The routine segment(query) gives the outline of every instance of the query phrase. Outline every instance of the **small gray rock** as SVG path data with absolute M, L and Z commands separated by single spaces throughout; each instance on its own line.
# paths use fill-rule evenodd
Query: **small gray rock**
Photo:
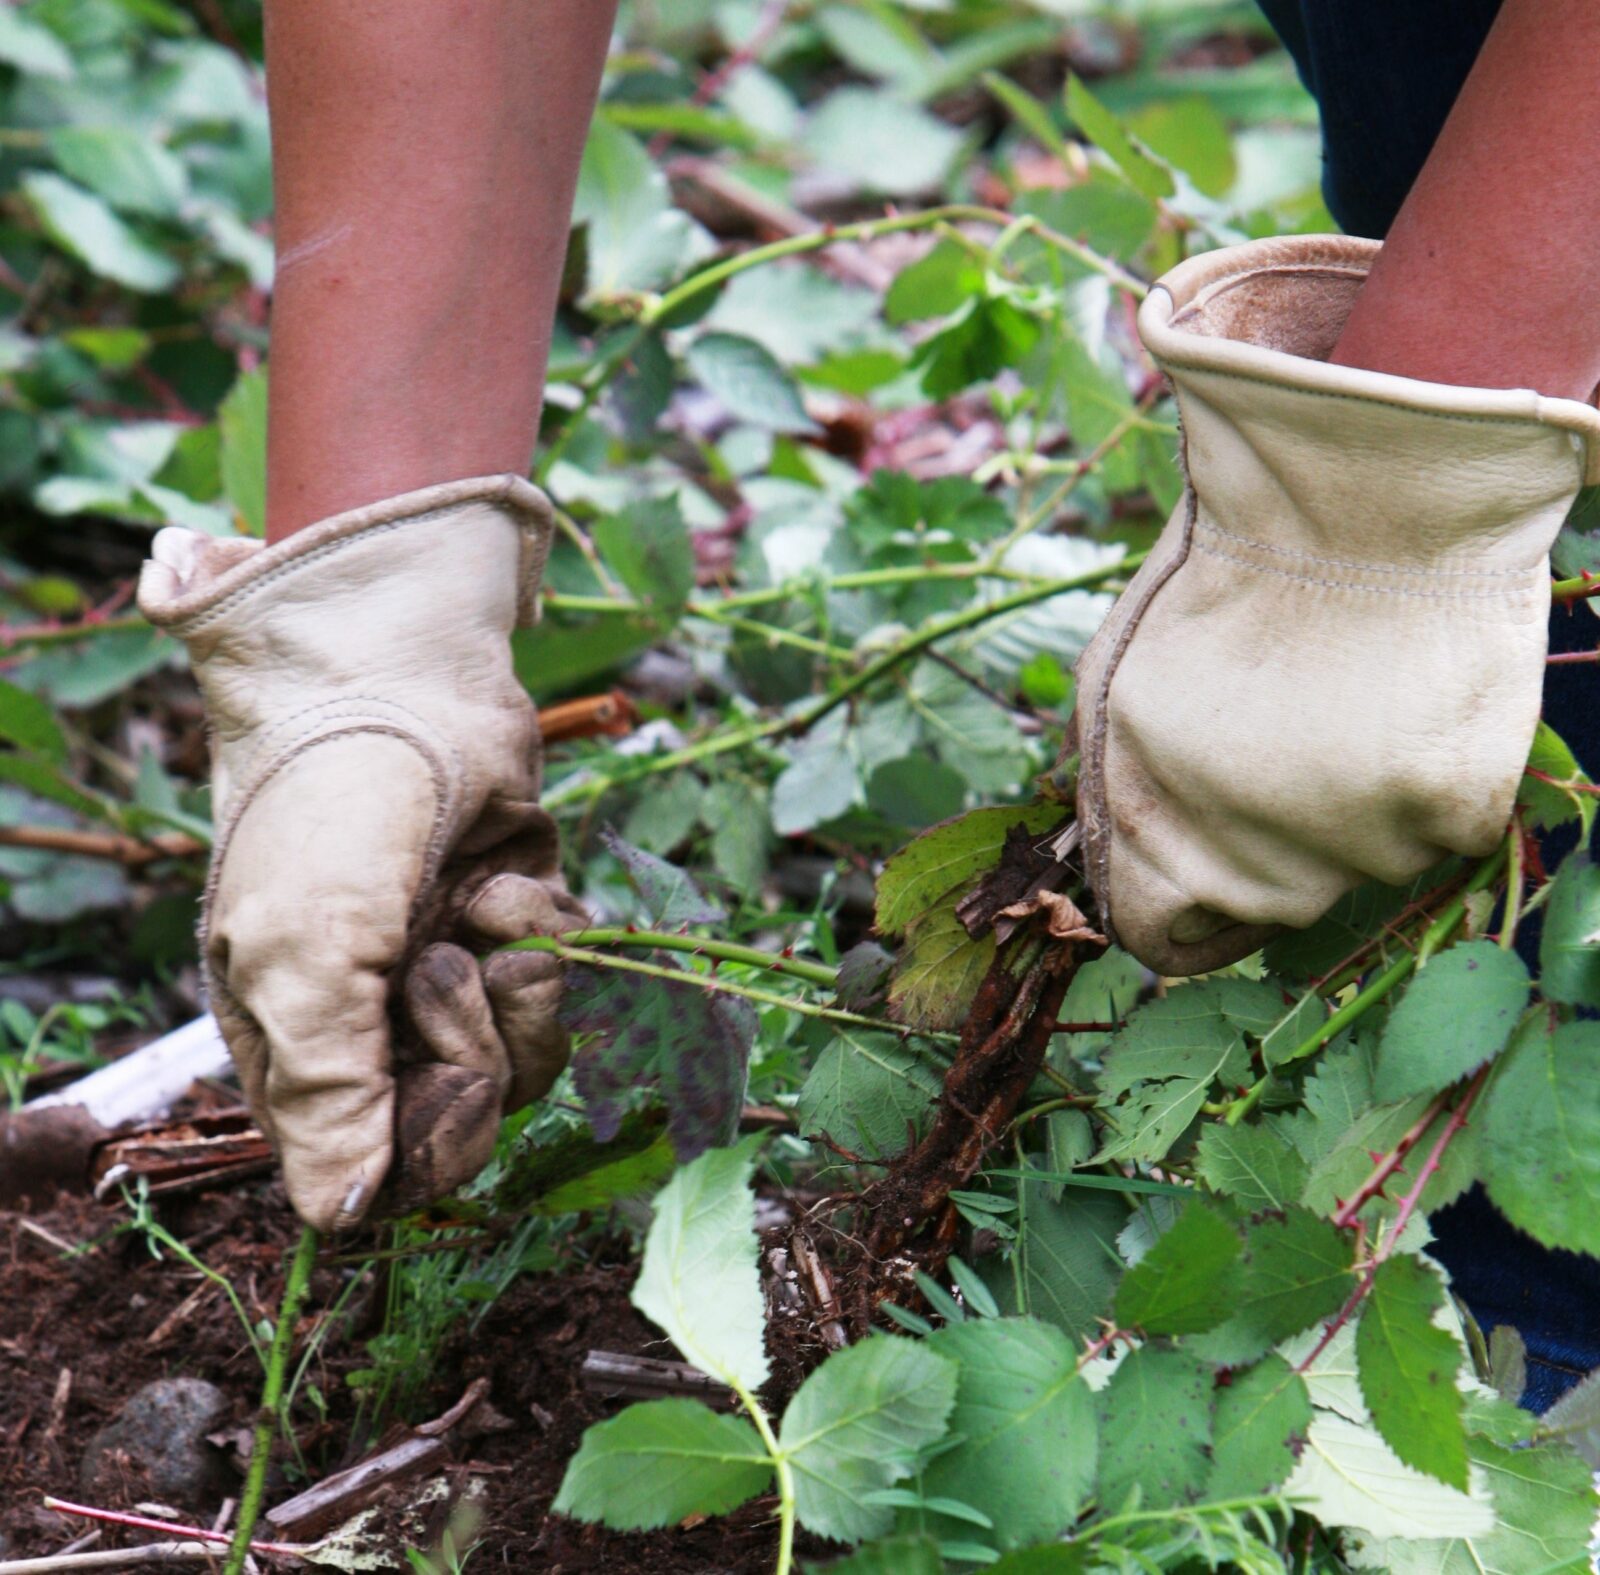
M 116 1418 L 90 1440 L 79 1473 L 84 1490 L 91 1494 L 104 1493 L 131 1481 L 142 1492 L 191 1507 L 224 1490 L 230 1483 L 221 1453 L 205 1439 L 226 1421 L 230 1408 L 226 1395 L 204 1380 L 185 1377 L 159 1380 L 144 1386 L 127 1401 Z

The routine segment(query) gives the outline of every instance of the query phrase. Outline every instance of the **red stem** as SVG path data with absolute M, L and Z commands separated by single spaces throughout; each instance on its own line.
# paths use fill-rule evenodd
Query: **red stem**
M 1446 1090 L 1434 1099 L 1418 1119 L 1389 1152 L 1380 1159 L 1372 1173 L 1332 1217 L 1333 1223 L 1343 1229 L 1354 1225 L 1358 1214 L 1368 1201 L 1381 1193 L 1389 1178 L 1398 1170 L 1413 1147 L 1420 1141 L 1448 1100 L 1450 1091 Z
M 79 1505 L 47 1496 L 43 1500 L 45 1508 L 58 1512 L 132 1528 L 159 1531 L 184 1539 L 227 1544 L 232 1538 L 227 1534 L 165 1520 Z M 251 1542 L 251 1551 L 288 1556 L 301 1556 L 303 1549 L 290 1545 L 262 1542 Z
M 1307 1372 L 1340 1330 L 1350 1319 L 1370 1291 L 1377 1271 L 1392 1253 L 1417 1207 L 1425 1187 L 1439 1167 L 1450 1143 L 1464 1125 L 1491 1067 L 1486 1064 L 1474 1077 L 1429 1153 L 1413 1185 L 1402 1199 L 1384 1245 L 1372 1258 L 1345 1304 L 1326 1327 L 1322 1336 L 1312 1350 L 1295 1370 L 1300 1374 Z

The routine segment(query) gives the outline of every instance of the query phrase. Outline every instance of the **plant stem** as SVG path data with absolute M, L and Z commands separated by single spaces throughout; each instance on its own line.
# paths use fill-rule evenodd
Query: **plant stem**
M 595 799 L 614 788 L 770 738 L 800 735 L 900 664 L 942 638 L 1067 591 L 1095 588 L 1140 565 L 1145 554 L 1131 553 L 1112 564 L 1071 577 L 1036 582 L 1025 589 L 933 621 L 911 633 L 835 689 L 792 715 L 767 719 L 742 729 L 726 730 L 678 750 L 651 757 L 616 771 L 565 782 L 543 795 L 548 810 Z M 975 565 L 967 579 L 985 571 Z M 844 576 L 832 586 L 840 589 Z
M 1384 1243 L 1372 1257 L 1343 1307 L 1329 1322 L 1317 1343 L 1295 1370 L 1300 1374 L 1306 1373 L 1356 1311 L 1371 1289 L 1377 1270 L 1392 1254 L 1412 1216 L 1428 1183 L 1439 1168 L 1446 1151 L 1456 1135 L 1462 1130 L 1491 1069 L 1491 1062 L 1476 1073 L 1422 1165 L 1412 1186 L 1401 1201 Z
M 1149 293 L 1145 284 L 1113 261 L 1031 219 L 1024 220 L 1001 209 L 971 204 L 948 204 L 919 212 L 824 228 L 751 249 L 701 270 L 651 302 L 639 317 L 647 327 L 661 322 L 691 301 L 737 275 L 776 260 L 821 250 L 839 243 L 865 241 L 891 234 L 927 229 L 963 220 L 994 225 L 1003 231 L 1016 225 L 1140 299 Z
M 108 633 L 126 632 L 151 627 L 144 618 L 135 613 L 123 616 L 84 620 L 76 623 L 44 625 L 0 630 L 0 655 L 26 647 L 34 648 L 74 642 Z
M 1288 1065 L 1312 1055 L 1384 999 L 1452 935 L 1467 913 L 1467 898 L 1491 885 L 1504 869 L 1509 849 L 1504 841 L 1496 852 L 1481 862 L 1458 895 L 1441 912 L 1425 932 L 1415 952 L 1402 956 L 1327 1020 L 1318 1029 L 1277 1064 Z M 1228 1106 L 1224 1119 L 1229 1126 L 1238 1125 L 1257 1105 L 1277 1073 L 1274 1067 L 1263 1074 L 1245 1093 Z
M 836 970 L 828 966 L 732 943 L 687 934 L 611 927 L 569 931 L 556 938 L 565 948 L 611 946 L 666 950 L 705 956 L 720 962 L 737 963 L 796 978 L 831 990 L 836 983 Z M 548 938 L 535 937 L 506 949 L 548 949 L 532 943 Z
M 261 1407 L 254 1426 L 252 1450 L 241 1495 L 234 1539 L 229 1550 L 222 1575 L 242 1575 L 251 1547 L 252 1535 L 261 1511 L 271 1447 L 280 1416 L 284 1379 L 300 1308 L 309 1284 L 319 1244 L 318 1232 L 308 1226 L 303 1229 L 289 1265 L 266 1368 Z
M 791 1575 L 796 1524 L 796 1492 L 792 1468 L 773 1431 L 770 1420 L 756 1396 L 738 1380 L 730 1377 L 727 1381 L 754 1423 L 775 1469 L 779 1496 L 779 1546 L 775 1575 Z
M 717 993 L 737 995 L 760 1005 L 779 1007 L 799 1014 L 893 1034 L 904 1040 L 913 1037 L 926 1041 L 956 1043 L 958 1035 L 909 1029 L 902 1025 L 837 1008 L 821 1006 L 799 997 L 782 996 L 710 975 L 652 965 L 594 950 L 572 947 L 559 938 L 534 936 L 504 948 L 543 951 L 569 962 L 644 975 Z
M 1374 1197 L 1380 1195 L 1389 1178 L 1399 1169 L 1410 1152 L 1426 1133 L 1448 1101 L 1451 1091 L 1447 1089 L 1436 1097 L 1390 1151 L 1378 1160 L 1373 1171 L 1348 1200 L 1342 1203 L 1331 1219 L 1336 1226 L 1349 1227 L 1355 1224 L 1361 1209 Z

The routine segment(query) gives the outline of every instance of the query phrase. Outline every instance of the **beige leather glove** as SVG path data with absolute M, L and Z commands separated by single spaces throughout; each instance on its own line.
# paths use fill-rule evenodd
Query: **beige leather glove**
M 495 955 L 482 965 L 468 948 L 571 927 L 582 915 L 560 880 L 555 825 L 537 805 L 540 753 L 536 712 L 513 673 L 507 637 L 531 610 L 549 539 L 549 504 L 517 477 L 490 477 L 433 487 L 321 522 L 272 547 L 169 529 L 157 534 L 138 589 L 144 615 L 185 641 L 205 698 L 212 732 L 216 834 L 201 937 L 212 1002 L 253 1110 L 279 1150 L 290 1197 L 305 1221 L 327 1231 L 359 1221 L 389 1179 L 394 1207 L 413 1207 L 468 1180 L 490 1156 L 500 1115 L 543 1094 L 563 1067 L 567 1042 L 554 1014 L 561 986 L 554 958 L 529 952 Z
M 1086 868 L 1106 921 L 1124 947 L 1164 975 L 1200 973 L 1246 956 L 1281 926 L 1309 926 L 1342 894 L 1367 879 L 1404 883 L 1447 854 L 1485 855 L 1503 833 L 1539 712 L 1550 592 L 1548 551 L 1580 483 L 1600 481 L 1600 414 L 1581 403 L 1518 391 L 1463 389 L 1339 367 L 1325 362 L 1379 246 L 1347 237 L 1301 237 L 1258 242 L 1193 258 L 1158 282 L 1139 312 L 1140 334 L 1178 394 L 1188 490 L 1149 558 L 1079 661 L 1079 825 Z

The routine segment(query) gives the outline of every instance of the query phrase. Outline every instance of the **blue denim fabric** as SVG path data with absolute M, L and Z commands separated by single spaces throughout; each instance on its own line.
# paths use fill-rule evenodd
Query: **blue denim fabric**
M 1348 233 L 1383 237 L 1429 152 L 1499 8 L 1500 0 L 1258 0 L 1295 61 L 1302 80 L 1320 105 L 1324 142 L 1324 195 L 1331 212 Z M 1540 1412 L 1600 1362 L 1600 1259 L 1545 1249 L 1504 1221 L 1479 1188 L 1434 1217 L 1435 1254 L 1448 1268 L 1457 1291 L 1486 1331 L 1501 1323 L 1516 1326 L 1528 1346 L 1528 1385 L 1522 1403 Z M 1580 665 L 1548 669 L 1544 714 L 1590 771 L 1600 769 L 1600 700 L 1595 669 Z M 1592 648 L 1600 641 L 1600 623 L 1587 606 L 1555 610 L 1550 627 L 1552 651 Z M 1547 837 L 1542 855 L 1551 869 L 1577 840 L 1570 831 Z M 1537 923 L 1519 931 L 1519 950 L 1537 967 Z

